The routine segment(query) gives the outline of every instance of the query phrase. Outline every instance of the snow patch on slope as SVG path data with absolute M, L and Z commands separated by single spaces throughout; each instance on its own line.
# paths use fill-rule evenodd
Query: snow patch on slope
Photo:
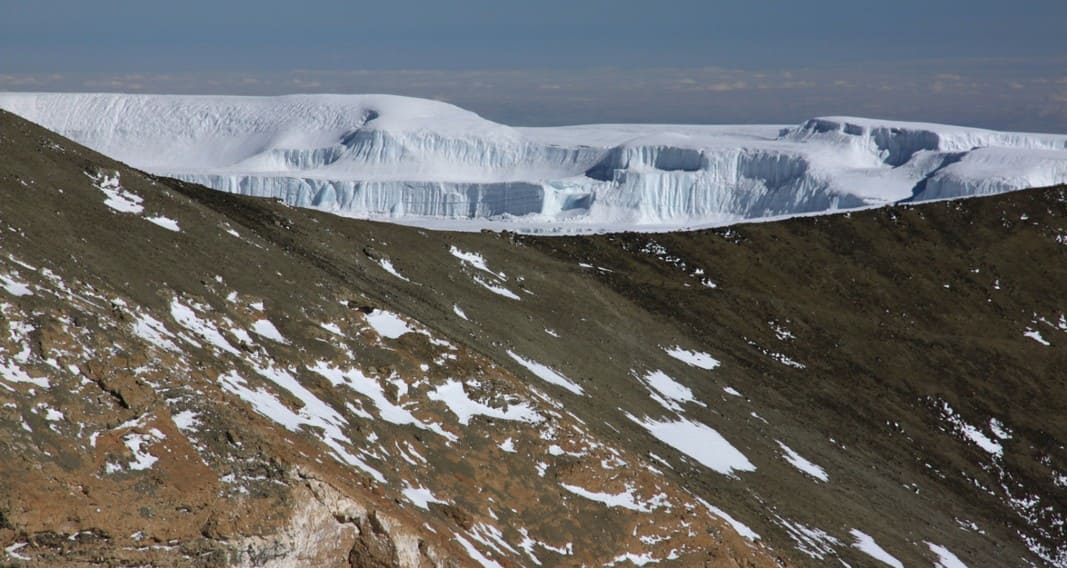
M 661 493 L 648 500 L 642 500 L 636 495 L 635 490 L 632 486 L 627 486 L 626 491 L 619 494 L 591 491 L 581 487 L 564 483 L 560 483 L 561 487 L 572 493 L 587 499 L 599 502 L 609 507 L 618 507 L 638 512 L 650 512 L 666 504 L 666 495 Z
M 661 421 L 649 418 L 640 419 L 632 415 L 626 415 L 629 419 L 640 425 L 656 438 L 708 468 L 724 475 L 733 476 L 735 471 L 755 471 L 756 467 L 750 462 L 746 456 L 731 444 L 714 429 L 699 422 L 694 422 L 684 418 Z
M 719 361 L 715 359 L 707 353 L 685 349 L 676 346 L 664 349 L 670 356 L 683 362 L 691 366 L 708 370 L 712 370 L 719 366 Z
M 855 540 L 853 546 L 873 558 L 883 563 L 896 568 L 905 568 L 901 562 L 878 545 L 870 535 L 856 529 L 852 529 L 850 533 Z
M 427 395 L 430 400 L 441 401 L 456 415 L 459 422 L 464 425 L 468 425 L 472 417 L 480 415 L 498 419 L 531 423 L 535 424 L 544 420 L 528 403 L 509 404 L 502 410 L 471 399 L 465 390 L 462 383 L 450 378 L 446 383 L 438 386 Z
M 9 275 L 0 274 L 0 285 L 7 293 L 17 297 L 33 295 L 33 293 L 29 286 L 15 279 Z
M 934 568 L 968 568 L 966 564 L 961 561 L 955 554 L 945 547 L 929 542 L 925 542 L 930 549 L 938 558 Z
M 377 333 L 382 337 L 390 339 L 396 339 L 415 330 L 396 314 L 385 310 L 377 309 L 371 313 L 366 315 L 366 320 Z
M 181 230 L 177 221 L 164 216 L 157 216 L 153 217 L 146 217 L 146 220 L 156 225 L 171 231 L 174 232 L 180 232 Z
M 712 505 L 702 498 L 695 498 L 710 511 L 714 515 L 724 520 L 739 534 L 743 537 L 751 541 L 759 540 L 761 538 L 759 534 L 754 531 L 747 525 L 739 521 L 721 509 Z
M 577 395 L 583 395 L 584 393 L 581 387 L 569 379 L 549 367 L 528 359 L 522 357 L 509 350 L 507 352 L 510 357 L 538 377 L 547 382 L 568 390 Z
M 330 449 L 336 460 L 357 467 L 373 477 L 379 483 L 386 483 L 386 479 L 380 472 L 352 453 L 347 447 L 351 442 L 345 434 L 349 426 L 344 416 L 306 389 L 287 371 L 270 367 L 256 369 L 259 375 L 280 389 L 297 398 L 303 405 L 299 411 L 294 411 L 280 401 L 276 395 L 263 387 L 252 388 L 240 374 L 233 370 L 219 375 L 218 382 L 222 388 L 249 403 L 256 412 L 293 432 L 298 432 L 305 426 L 311 431 L 321 431 L 321 439 Z
M 260 319 L 253 323 L 253 330 L 256 334 L 276 342 L 283 344 L 289 344 L 288 340 L 284 338 L 272 322 L 266 319 Z
M 785 460 L 799 470 L 823 482 L 827 482 L 829 478 L 824 469 L 806 459 L 789 447 L 780 441 L 776 441 L 784 453 Z

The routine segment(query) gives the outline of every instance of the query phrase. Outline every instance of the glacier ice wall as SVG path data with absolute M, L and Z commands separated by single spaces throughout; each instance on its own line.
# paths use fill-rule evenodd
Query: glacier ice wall
M 456 229 L 487 227 L 564 232 L 592 230 L 666 230 L 886 204 L 987 194 L 1067 182 L 1067 136 L 1001 132 L 952 126 L 843 117 L 814 118 L 796 126 L 718 126 L 596 125 L 549 128 L 516 128 L 498 124 L 446 103 L 385 95 L 299 95 L 280 97 L 241 97 L 0 93 L 0 106 L 134 166 L 234 193 L 279 198 L 294 206 L 317 208 L 345 215 Z

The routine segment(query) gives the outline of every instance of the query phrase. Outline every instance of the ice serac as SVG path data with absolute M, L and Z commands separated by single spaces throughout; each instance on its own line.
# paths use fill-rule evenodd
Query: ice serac
M 385 95 L 304 95 L 257 97 L 0 93 L 0 106 L 132 165 L 232 193 L 279 198 L 292 205 L 316 208 L 354 217 L 382 219 L 436 228 L 467 229 L 490 228 L 545 232 L 581 232 L 595 230 L 663 230 L 727 224 L 744 220 L 825 212 L 894 203 L 988 194 L 1067 182 L 1067 136 L 1002 132 L 953 126 L 840 117 L 813 118 L 796 127 L 777 126 L 595 125 L 545 128 L 515 128 L 493 122 L 444 102 Z

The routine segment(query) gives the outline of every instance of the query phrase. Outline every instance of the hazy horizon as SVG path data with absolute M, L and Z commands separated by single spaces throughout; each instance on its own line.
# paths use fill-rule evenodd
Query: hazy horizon
M 388 93 L 444 100 L 504 123 L 530 126 L 611 122 L 672 123 L 795 123 L 817 115 L 856 115 L 890 119 L 952 123 L 1005 130 L 1067 133 L 1067 49 L 1058 28 L 1067 18 L 1067 3 L 1038 0 L 1007 4 L 983 0 L 960 7 L 906 0 L 885 7 L 832 0 L 809 5 L 774 1 L 708 3 L 683 0 L 653 7 L 635 0 L 567 2 L 551 0 L 533 5 L 502 5 L 484 0 L 438 3 L 409 0 L 383 5 L 358 5 L 332 0 L 297 9 L 277 0 L 258 2 L 255 8 L 193 0 L 187 3 L 159 5 L 113 0 L 90 4 L 69 0 L 41 4 L 20 0 L 0 1 L 0 91 L 98 91 L 265 95 L 299 93 Z

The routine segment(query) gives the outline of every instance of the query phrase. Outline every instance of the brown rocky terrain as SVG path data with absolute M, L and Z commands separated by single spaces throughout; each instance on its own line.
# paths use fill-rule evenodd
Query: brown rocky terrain
M 146 175 L 0 111 L 0 547 L 11 565 L 498 566 L 648 564 L 691 566 L 853 565 L 1067 565 L 1067 424 L 1064 420 L 1067 331 L 1067 188 L 1047 188 L 999 196 L 687 233 L 548 238 L 492 233 L 444 233 L 345 219 Z
M 2 123 L 3 249 L 1 408 L 4 459 L 0 460 L 0 543 L 8 550 L 5 562 L 59 564 L 438 566 L 601 563 L 653 555 L 715 566 L 772 565 L 767 549 L 744 540 L 667 474 L 649 467 L 648 457 L 607 440 L 557 400 L 560 394 L 498 364 L 451 329 L 442 333 L 405 314 L 395 296 L 411 301 L 435 290 L 386 272 L 380 263 L 393 240 L 392 227 L 356 224 L 253 200 L 229 200 L 147 177 L 6 114 Z M 560 484 L 629 498 L 628 507 L 614 507 L 567 492 Z M 434 235 L 411 233 L 406 238 L 441 245 Z M 311 248 L 304 248 L 305 231 L 322 233 Z M 457 260 L 451 278 L 465 277 Z

